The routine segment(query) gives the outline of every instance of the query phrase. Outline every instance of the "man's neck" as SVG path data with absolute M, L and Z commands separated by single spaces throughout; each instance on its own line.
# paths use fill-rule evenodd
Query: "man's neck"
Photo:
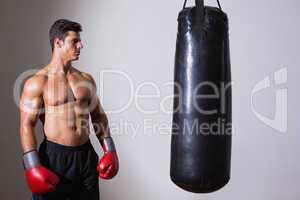
M 49 71 L 52 73 L 62 73 L 67 74 L 70 70 L 72 66 L 71 65 L 71 61 L 66 61 L 62 59 L 57 56 L 53 55 L 50 62 L 48 66 Z

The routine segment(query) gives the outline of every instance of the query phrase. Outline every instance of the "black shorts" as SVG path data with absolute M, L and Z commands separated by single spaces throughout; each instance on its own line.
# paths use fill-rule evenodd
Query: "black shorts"
M 54 172 L 59 176 L 60 180 L 59 184 L 57 185 L 56 190 L 50 193 L 42 195 L 37 196 L 33 194 L 33 199 L 42 200 L 99 200 L 99 176 L 97 171 L 98 157 L 90 141 L 89 141 L 84 144 L 79 146 L 73 147 L 66 146 L 59 144 L 46 140 L 44 140 L 41 144 L 39 148 L 39 154 L 42 165 Z

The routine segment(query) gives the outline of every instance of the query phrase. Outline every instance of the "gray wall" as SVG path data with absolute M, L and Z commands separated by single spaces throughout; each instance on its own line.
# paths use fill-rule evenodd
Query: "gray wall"
M 212 199 L 274 200 L 279 199 L 295 200 L 300 198 L 299 123 L 299 108 L 298 79 L 300 62 L 299 57 L 299 1 L 294 0 L 280 1 L 263 0 L 241 1 L 227 0 L 221 2 L 230 19 L 230 38 L 233 87 L 233 122 L 234 127 L 232 157 L 232 178 L 227 186 L 213 194 L 194 194 L 183 191 L 174 185 L 169 177 L 170 141 L 170 128 L 171 114 L 161 108 L 170 110 L 172 102 L 168 96 L 172 94 L 172 87 L 165 84 L 173 80 L 173 71 L 178 11 L 182 8 L 183 0 L 148 1 L 144 0 L 100 1 L 61 0 L 51 1 L 25 0 L 27 1 L 4 0 L 0 1 L 1 80 L 1 113 L 0 119 L 1 141 L 0 199 L 25 199 L 30 196 L 23 175 L 21 163 L 21 151 L 19 139 L 18 110 L 13 99 L 13 89 L 16 78 L 24 71 L 46 65 L 50 58 L 50 51 L 48 39 L 48 28 L 57 18 L 66 18 L 80 22 L 83 26 L 82 38 L 85 46 L 80 60 L 73 64 L 80 69 L 91 73 L 97 81 L 99 91 L 105 110 L 110 111 L 129 103 L 128 109 L 118 113 L 109 112 L 108 115 L 120 157 L 120 172 L 112 181 L 100 181 L 101 199 L 108 199 L 175 199 Z M 137 92 L 139 87 L 146 80 L 155 83 L 141 88 L 140 94 L 160 94 L 155 98 L 128 102 L 130 92 Z M 271 86 L 254 94 L 253 90 L 256 84 L 268 77 Z M 101 73 L 105 70 L 116 70 L 129 76 L 131 83 L 123 76 L 110 73 L 101 78 Z M 282 68 L 278 74 L 284 80 L 281 85 L 274 84 L 275 77 L 274 73 Z M 135 103 L 143 105 L 143 109 L 152 109 L 155 113 L 148 114 L 140 110 Z M 272 119 L 278 113 L 277 120 L 267 120 L 266 117 Z M 40 126 L 36 130 L 41 140 Z M 284 117 L 285 107 L 288 112 L 288 118 Z M 286 105 L 284 93 L 288 90 Z M 288 82 L 284 81 L 286 70 Z M 253 93 L 253 105 L 251 108 L 251 97 Z M 286 131 L 284 121 L 288 122 Z M 158 106 L 163 101 L 163 108 Z M 215 5 L 214 1 L 206 2 Z M 95 144 L 96 150 L 100 146 Z

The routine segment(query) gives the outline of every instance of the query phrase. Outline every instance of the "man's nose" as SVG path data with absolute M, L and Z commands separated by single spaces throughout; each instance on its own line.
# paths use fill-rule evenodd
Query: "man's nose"
M 81 42 L 78 43 L 78 48 L 82 49 L 83 47 L 83 43 Z

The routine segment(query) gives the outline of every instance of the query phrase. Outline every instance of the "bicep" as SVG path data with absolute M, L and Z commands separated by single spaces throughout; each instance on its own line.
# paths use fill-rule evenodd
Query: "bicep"
M 91 94 L 89 106 L 90 114 L 93 122 L 94 121 L 101 121 L 107 123 L 107 118 L 103 108 L 99 99 L 97 95 L 97 88 L 96 83 L 92 76 L 86 73 L 84 73 L 84 75 L 88 80 L 90 84 L 91 82 L 92 87 L 91 88 Z
M 36 122 L 38 118 L 42 104 L 42 98 L 40 94 L 35 91 L 31 91 L 29 87 L 28 89 L 28 86 L 25 86 L 22 94 L 19 107 L 20 109 L 20 120 L 23 125 L 35 125 Z

